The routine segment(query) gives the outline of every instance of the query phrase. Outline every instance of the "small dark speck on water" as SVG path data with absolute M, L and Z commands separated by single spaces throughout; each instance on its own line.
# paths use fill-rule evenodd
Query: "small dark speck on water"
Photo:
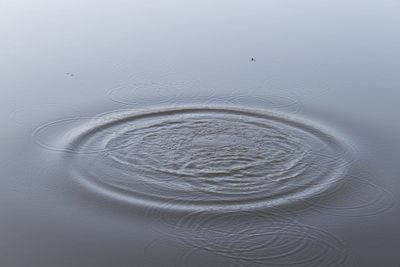
M 253 62 L 257 61 L 255 59 L 255 58 L 252 57 L 251 60 Z
M 72 73 L 68 73 L 70 72 L 66 73 L 67 76 L 72 77 L 75 75 Z

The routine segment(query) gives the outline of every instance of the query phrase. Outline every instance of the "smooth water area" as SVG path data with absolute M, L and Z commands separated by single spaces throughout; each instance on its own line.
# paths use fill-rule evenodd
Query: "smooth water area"
M 399 93 L 400 1 L 302 1 L 76 1 L 54 2 L 3 1 L 0 5 L 1 58 L 0 87 L 2 93 L 0 155 L 0 266 L 124 266 L 128 267 L 279 266 L 323 267 L 338 266 L 354 267 L 399 266 L 400 229 L 400 189 L 398 155 L 400 150 Z

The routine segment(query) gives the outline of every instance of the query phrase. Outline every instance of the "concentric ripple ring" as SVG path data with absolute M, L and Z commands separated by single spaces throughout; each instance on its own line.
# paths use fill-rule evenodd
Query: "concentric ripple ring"
M 342 180 L 349 162 L 346 147 L 342 142 L 330 135 L 304 122 L 281 115 L 264 111 L 229 107 L 199 106 L 183 106 L 181 107 L 135 111 L 117 112 L 98 117 L 95 122 L 79 128 L 65 151 L 70 152 L 66 158 L 70 162 L 69 168 L 78 180 L 97 192 L 138 205 L 156 205 L 169 202 L 172 209 L 194 210 L 205 209 L 248 209 L 272 207 L 299 201 L 322 193 Z

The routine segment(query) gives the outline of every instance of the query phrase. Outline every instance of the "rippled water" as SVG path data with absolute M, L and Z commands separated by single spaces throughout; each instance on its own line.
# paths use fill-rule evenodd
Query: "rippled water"
M 248 2 L 222 1 L 59 1 L 55 3 L 44 1 L 5 0 L 0 5 L 0 51 L 1 57 L 0 88 L 3 99 L 0 111 L 2 134 L 0 141 L 0 266 L 21 267 L 109 267 L 277 267 L 397 267 L 400 263 L 398 252 L 399 245 L 400 189 L 398 160 L 400 128 L 398 121 L 399 47 L 399 4 L 395 1 L 368 2 L 362 1 L 252 1 Z
M 151 228 L 162 236 L 176 240 L 189 249 L 179 261 L 180 266 L 189 266 L 190 256 L 200 250 L 222 258 L 232 266 L 352 266 L 352 260 L 343 241 L 334 235 L 318 227 L 302 222 L 298 213 L 312 211 L 332 216 L 349 217 L 371 216 L 383 212 L 393 206 L 390 192 L 363 178 L 348 172 L 357 161 L 355 148 L 341 136 L 335 136 L 333 130 L 294 114 L 228 105 L 174 105 L 169 107 L 127 108 L 103 113 L 93 117 L 81 117 L 67 118 L 43 124 L 34 130 L 32 136 L 36 144 L 49 151 L 61 153 L 60 162 L 67 170 L 68 176 L 89 192 L 122 205 L 143 210 L 146 220 L 157 223 Z M 332 199 L 347 191 L 352 200 L 350 204 L 332 204 Z
M 304 123 L 276 114 L 255 110 L 215 107 L 183 107 L 139 112 L 117 112 L 100 116 L 88 124 L 72 129 L 64 148 L 53 147 L 46 143 L 46 132 L 51 133 L 53 128 L 67 126 L 69 121 L 64 120 L 44 125 L 35 131 L 34 136 L 39 144 L 46 148 L 63 151 L 75 154 L 67 159 L 71 164 L 70 168 L 76 178 L 88 183 L 94 190 L 107 191 L 134 203 L 144 205 L 148 202 L 157 202 L 161 203 L 174 197 L 177 209 L 197 209 L 262 208 L 281 205 L 294 201 L 300 201 L 329 189 L 342 179 L 349 163 L 345 146 L 332 136 Z

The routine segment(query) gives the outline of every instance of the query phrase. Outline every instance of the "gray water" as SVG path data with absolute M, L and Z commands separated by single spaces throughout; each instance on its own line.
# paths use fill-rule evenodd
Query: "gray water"
M 313 266 L 400 267 L 400 194 L 398 154 L 400 150 L 399 98 L 400 40 L 400 2 L 396 1 L 46 1 L 5 1 L 0 2 L 0 48 L 1 58 L 0 87 L 2 92 L 0 155 L 0 266 L 124 266 L 131 267 L 274 266 Z

